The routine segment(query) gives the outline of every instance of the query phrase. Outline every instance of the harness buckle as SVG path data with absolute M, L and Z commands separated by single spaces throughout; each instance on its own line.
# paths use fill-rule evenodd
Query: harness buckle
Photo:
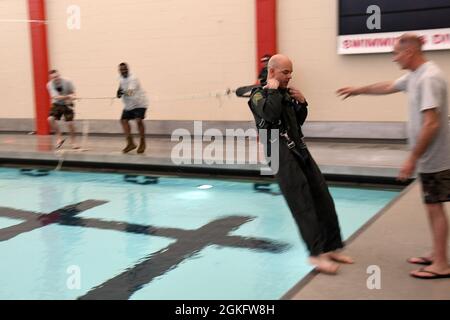
M 287 145 L 289 149 L 291 149 L 295 148 L 296 145 L 294 141 L 288 141 Z
M 292 141 L 287 133 L 288 132 L 282 132 L 284 133 L 280 133 L 280 136 L 284 137 L 287 143 L 288 148 L 291 149 L 295 148 L 296 145 L 294 141 Z

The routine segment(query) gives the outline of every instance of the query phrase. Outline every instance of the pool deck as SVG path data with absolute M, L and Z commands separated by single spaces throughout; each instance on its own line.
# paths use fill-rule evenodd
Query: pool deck
M 371 224 L 365 226 L 361 232 L 351 238 L 345 251 L 356 259 L 356 263 L 352 265 L 342 265 L 338 274 L 334 276 L 329 276 L 312 272 L 288 293 L 284 298 L 298 300 L 450 300 L 450 279 L 438 279 L 428 280 L 416 279 L 408 275 L 410 271 L 420 268 L 420 265 L 413 265 L 406 262 L 409 257 L 426 255 L 430 250 L 431 238 L 425 210 L 420 199 L 420 187 L 419 183 L 413 183 L 388 207 L 372 220 Z M 380 275 L 380 289 L 373 288 L 374 270 Z M 446 205 L 448 214 L 450 211 L 450 206 Z
M 82 150 L 72 150 L 68 142 L 58 151 L 54 150 L 52 142 L 55 139 L 51 136 L 40 136 L 21 134 L 0 134 L 0 162 L 13 162 L 31 160 L 56 164 L 61 160 L 62 166 L 73 163 L 85 163 L 96 164 L 100 166 L 122 165 L 130 169 L 141 167 L 148 170 L 158 170 L 162 168 L 168 171 L 195 171 L 214 170 L 232 173 L 242 171 L 258 176 L 262 165 L 248 162 L 248 147 L 235 145 L 234 149 L 235 153 L 241 152 L 246 155 L 245 163 L 222 164 L 218 163 L 206 164 L 205 161 L 212 159 L 204 156 L 203 160 L 193 156 L 185 163 L 181 165 L 173 163 L 181 159 L 176 155 L 172 156 L 173 147 L 180 143 L 176 141 L 171 141 L 169 137 L 152 137 L 147 139 L 147 149 L 144 155 L 137 155 L 135 151 L 125 155 L 120 151 L 124 146 L 124 139 L 120 136 L 91 136 L 85 141 L 79 138 Z M 312 154 L 324 173 L 328 175 L 361 176 L 380 178 L 395 178 L 402 162 L 407 154 L 407 147 L 403 144 L 397 143 L 353 142 L 331 142 L 314 140 L 307 143 Z M 203 142 L 199 155 L 206 154 L 205 149 L 211 142 Z M 223 149 L 227 153 L 225 141 Z
M 416 182 L 403 191 L 402 195 L 375 217 L 347 242 L 347 252 L 357 260 L 356 264 L 342 266 L 338 276 L 328 276 L 312 272 L 287 293 L 282 299 L 324 299 L 409 299 L 450 299 L 450 279 L 436 280 L 421 280 L 410 277 L 409 272 L 418 267 L 405 262 L 408 257 L 425 255 L 430 248 L 431 239 L 425 212 L 420 196 L 420 187 Z M 148 148 L 144 155 L 129 154 L 123 155 L 120 150 L 125 146 L 122 136 L 90 136 L 82 145 L 83 149 L 76 151 L 70 149 L 68 144 L 59 151 L 55 152 L 52 146 L 53 137 L 18 134 L 0 134 L 0 162 L 4 165 L 32 160 L 62 166 L 84 163 L 95 164 L 99 166 L 121 165 L 125 169 L 139 168 L 156 172 L 162 168 L 169 172 L 177 173 L 192 169 L 200 171 L 206 169 L 215 169 L 221 172 L 238 173 L 246 172 L 258 176 L 260 168 L 259 164 L 191 164 L 177 165 L 172 161 L 177 157 L 171 157 L 172 149 L 179 141 L 172 142 L 169 137 L 152 137 L 147 140 Z M 408 152 L 406 145 L 399 143 L 364 141 L 360 142 L 311 140 L 307 143 L 310 150 L 323 172 L 327 175 L 347 176 L 356 179 L 360 177 L 370 177 L 376 180 L 394 179 Z M 368 289 L 367 280 L 371 275 L 366 272 L 370 266 L 379 267 L 381 289 Z M 245 148 L 236 147 L 235 150 L 247 152 Z M 204 141 L 203 148 L 210 143 Z M 450 213 L 450 205 L 446 207 Z

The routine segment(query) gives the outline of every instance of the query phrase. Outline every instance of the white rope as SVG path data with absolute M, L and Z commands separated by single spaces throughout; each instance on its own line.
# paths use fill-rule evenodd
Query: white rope
M 116 97 L 76 97 L 75 100 L 112 100 L 117 99 Z
M 13 23 L 41 23 L 48 24 L 48 21 L 46 20 L 36 20 L 18 19 L 0 19 L 0 22 Z
M 82 135 L 81 144 L 80 148 L 84 151 L 90 150 L 87 147 L 87 143 L 89 131 L 89 122 L 90 121 L 86 120 L 84 122 L 83 120 Z
M 163 98 L 156 96 L 151 100 L 154 101 L 162 102 L 173 101 L 197 100 L 205 99 L 214 98 L 220 99 L 222 97 L 230 97 L 236 91 L 229 88 L 228 88 L 224 90 L 217 90 L 206 93 L 196 93 L 187 95 L 179 96 L 173 96 L 165 98 L 166 97 Z
M 64 160 L 64 150 L 56 150 L 55 153 L 55 155 L 59 158 L 57 168 L 56 166 L 55 171 L 60 171 L 61 168 Z
M 229 97 L 233 95 L 236 91 L 228 88 L 224 90 L 217 90 L 205 93 L 197 93 L 185 95 L 166 97 L 153 96 L 151 100 L 153 101 L 160 102 L 180 101 L 193 100 L 199 100 L 204 99 L 215 98 L 219 100 L 220 107 L 222 106 L 222 102 L 221 97 Z M 84 101 L 82 100 L 111 100 L 111 106 L 115 100 L 120 98 L 114 97 L 78 97 L 74 100 Z
M 110 106 L 112 106 L 115 100 L 119 98 L 116 97 L 78 97 L 73 100 L 76 100 L 80 101 L 87 100 L 110 100 Z

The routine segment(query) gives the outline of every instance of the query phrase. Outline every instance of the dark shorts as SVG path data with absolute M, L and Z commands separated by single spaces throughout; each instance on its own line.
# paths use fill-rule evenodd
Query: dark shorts
M 64 116 L 64 120 L 67 121 L 73 121 L 74 117 L 73 105 L 66 105 L 68 106 L 62 105 L 57 105 L 53 104 L 51 109 L 49 115 L 53 117 L 57 120 L 61 120 L 61 117 Z
M 422 186 L 424 201 L 427 204 L 432 204 L 450 201 L 450 169 L 441 172 L 433 173 L 421 173 L 420 178 Z
M 128 120 L 139 119 L 143 119 L 145 118 L 146 108 L 134 108 L 136 109 L 128 110 L 124 110 L 121 117 L 121 120 Z

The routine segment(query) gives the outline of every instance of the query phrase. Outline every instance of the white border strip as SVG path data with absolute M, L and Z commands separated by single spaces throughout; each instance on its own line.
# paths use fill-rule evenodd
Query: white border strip
M 425 42 L 424 49 L 425 51 L 438 50 L 446 50 L 450 49 L 450 28 L 445 28 L 441 29 L 421 30 L 398 32 L 378 33 L 338 36 L 338 54 L 344 55 L 345 54 L 385 53 L 393 51 L 393 46 L 396 39 L 406 32 L 416 34 L 423 37 Z
M 47 21 L 45 20 L 36 20 L 18 19 L 0 19 L 0 24 L 1 22 L 22 23 L 47 23 Z

